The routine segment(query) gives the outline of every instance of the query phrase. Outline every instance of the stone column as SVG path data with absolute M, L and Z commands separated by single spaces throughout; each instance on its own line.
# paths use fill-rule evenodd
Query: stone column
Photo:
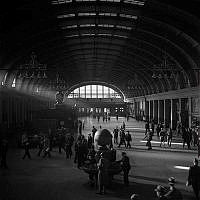
M 158 117 L 157 120 L 158 118 L 157 122 L 160 123 L 160 100 L 158 100 L 158 113 L 157 111 L 158 115 Z
M 189 123 L 189 127 L 191 127 L 192 123 L 192 100 L 190 96 L 188 99 L 188 111 Z
M 2 122 L 2 112 L 3 114 L 2 107 L 2 102 L 3 98 L 0 90 L 0 125 Z
M 155 115 L 155 100 L 153 100 L 153 114 L 152 118 L 154 121 Z
M 157 124 L 158 120 L 158 100 L 154 100 L 154 120 Z
M 170 99 L 170 128 L 173 129 L 173 99 Z
M 151 121 L 151 101 L 149 99 L 149 121 Z
M 149 119 L 149 102 L 147 101 L 145 101 L 145 116 L 147 122 Z
M 166 100 L 164 98 L 163 103 L 163 121 L 165 125 L 166 119 Z
M 164 101 L 163 100 L 159 100 L 159 122 L 162 122 L 163 124 L 164 120 Z

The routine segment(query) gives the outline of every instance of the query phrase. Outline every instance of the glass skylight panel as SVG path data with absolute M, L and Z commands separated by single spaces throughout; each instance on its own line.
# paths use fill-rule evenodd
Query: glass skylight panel
M 84 33 L 86 34 L 81 34 L 81 36 L 95 36 L 95 34 L 93 33 Z
M 81 24 L 80 27 L 95 27 L 95 24 Z
M 121 35 L 120 35 L 115 34 L 114 36 L 113 34 L 114 37 L 125 38 L 125 39 L 129 37 Z
M 71 0 L 54 0 L 50 3 L 53 5 L 61 4 L 70 3 L 73 1 Z
M 113 28 L 114 26 L 115 25 L 108 24 L 98 24 L 98 27 L 100 27 Z
M 75 17 L 75 14 L 71 14 L 73 13 L 69 14 L 58 15 L 57 18 L 61 19 L 62 18 L 66 18 Z
M 120 14 L 120 18 L 121 17 L 132 19 L 137 19 L 138 17 L 134 15 L 124 14 Z
M 66 35 L 65 38 L 69 38 L 78 37 L 80 36 L 77 34 L 73 34 L 75 35 Z
M 112 34 L 108 33 L 99 33 L 96 35 L 101 36 L 112 36 Z
M 77 28 L 79 26 L 75 25 L 70 25 L 68 26 L 62 26 L 61 29 L 68 29 Z
M 132 28 L 130 27 L 119 25 L 115 26 L 120 29 L 132 30 Z
M 99 13 L 99 16 L 113 16 L 114 17 L 118 15 L 115 13 Z
M 78 13 L 78 16 L 96 16 L 96 13 Z
M 117 2 L 117 3 L 121 1 L 119 0 L 101 0 L 99 1 L 110 2 Z
M 145 2 L 144 1 L 132 0 L 124 0 L 124 3 L 128 3 L 136 5 L 143 6 Z
M 76 0 L 76 2 L 93 2 L 97 0 L 95 0 Z

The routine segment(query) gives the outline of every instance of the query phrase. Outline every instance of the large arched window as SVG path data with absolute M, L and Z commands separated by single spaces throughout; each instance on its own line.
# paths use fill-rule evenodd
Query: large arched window
M 77 88 L 71 92 L 68 96 L 68 98 L 121 98 L 120 94 L 111 88 L 107 87 L 108 86 L 98 85 L 85 85 L 87 86 L 82 86 L 78 88 Z

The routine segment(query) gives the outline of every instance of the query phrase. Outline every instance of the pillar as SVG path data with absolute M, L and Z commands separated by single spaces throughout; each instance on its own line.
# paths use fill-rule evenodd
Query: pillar
M 149 121 L 151 121 L 151 101 L 149 99 Z
M 166 123 L 166 100 L 164 98 L 163 103 L 163 121 L 165 125 Z
M 153 118 L 153 101 L 149 101 L 150 105 L 150 122 Z
M 158 123 L 158 100 L 154 100 L 154 122 L 157 123 Z
M 192 123 L 192 100 L 190 96 L 188 99 L 188 111 L 189 123 L 189 127 L 191 127 Z
M 153 117 L 152 115 L 153 119 L 154 121 L 155 115 L 155 100 L 153 100 Z
M 159 100 L 159 122 L 162 123 L 164 122 L 164 101 L 163 100 Z
M 158 103 L 158 111 L 157 114 L 158 112 L 157 123 L 160 123 L 160 101 L 159 99 L 157 105 Z
M 147 101 L 145 101 L 145 115 L 146 121 L 149 121 L 149 102 Z
M 173 111 L 174 108 L 173 103 L 173 99 L 170 99 L 170 128 L 173 129 L 173 115 L 174 109 Z
M 2 122 L 2 111 L 3 113 L 2 108 L 2 100 L 3 98 L 0 90 L 0 125 Z

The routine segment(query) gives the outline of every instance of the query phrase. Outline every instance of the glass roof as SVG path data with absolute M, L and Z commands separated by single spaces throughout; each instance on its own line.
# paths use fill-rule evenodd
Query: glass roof
M 120 3 L 118 2 L 128 3 L 140 6 L 144 6 L 146 0 L 100 0 L 99 1 L 103 2 L 107 2 Z M 94 2 L 98 0 L 53 0 L 51 1 L 52 5 L 65 4 L 71 3 L 74 2 Z

